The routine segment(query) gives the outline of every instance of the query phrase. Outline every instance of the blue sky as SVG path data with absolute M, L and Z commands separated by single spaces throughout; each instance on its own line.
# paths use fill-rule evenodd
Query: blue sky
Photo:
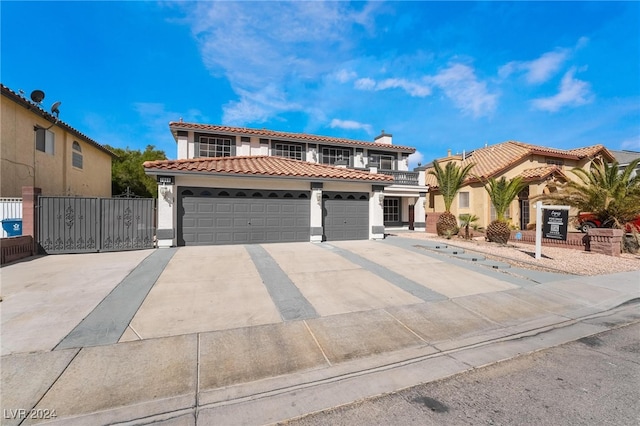
M 300 132 L 372 141 L 382 129 L 393 135 L 394 143 L 418 148 L 411 165 L 444 156 L 449 148 L 456 153 L 511 139 L 564 149 L 601 143 L 612 149 L 640 150 L 640 3 L 636 2 L 299 2 L 142 2 L 21 2 L 1 1 L 1 82 L 14 91 L 44 90 L 43 108 L 61 100 L 60 118 L 102 144 L 142 149 L 150 143 L 175 158 L 176 148 L 167 123 L 179 120 Z

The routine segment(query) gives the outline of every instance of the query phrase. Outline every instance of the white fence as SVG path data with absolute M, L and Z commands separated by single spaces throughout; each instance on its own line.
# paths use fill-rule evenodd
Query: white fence
M 22 219 L 22 198 L 0 198 L 0 220 L 9 219 Z M 2 229 L 2 237 L 5 238 L 9 235 Z

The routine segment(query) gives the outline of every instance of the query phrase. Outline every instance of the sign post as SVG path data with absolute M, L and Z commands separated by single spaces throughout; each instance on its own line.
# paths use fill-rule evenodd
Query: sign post
M 543 205 L 540 200 L 535 204 L 536 212 L 536 229 L 535 252 L 535 259 L 540 259 L 543 234 L 544 232 L 544 238 L 563 240 L 567 240 L 568 224 L 568 218 L 569 206 Z

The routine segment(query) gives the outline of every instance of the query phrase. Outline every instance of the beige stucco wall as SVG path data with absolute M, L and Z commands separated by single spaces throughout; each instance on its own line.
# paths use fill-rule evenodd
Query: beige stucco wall
M 451 206 L 451 213 L 457 217 L 461 214 L 468 213 L 473 214 L 479 217 L 477 224 L 485 228 L 489 225 L 491 217 L 491 202 L 487 193 L 481 183 L 472 183 L 461 188 L 461 192 L 469 192 L 469 208 L 459 208 L 460 194 L 457 194 Z M 503 176 L 510 179 L 520 174 L 527 169 L 547 166 L 545 156 L 532 155 L 532 156 L 517 164 L 495 177 L 498 179 Z M 574 180 L 579 179 L 570 170 L 576 167 L 588 169 L 590 165 L 590 160 L 586 159 L 580 161 L 565 159 L 561 170 L 567 178 Z M 509 213 L 510 220 L 513 225 L 519 227 L 520 221 L 520 211 L 517 197 L 510 206 Z M 529 200 L 537 195 L 542 194 L 547 185 L 546 181 L 539 182 L 529 182 Z M 436 193 L 434 207 L 429 207 L 429 202 L 427 199 L 427 214 L 430 212 L 444 212 L 444 201 L 442 196 Z M 535 215 L 534 202 L 530 200 L 529 211 L 529 224 L 535 223 Z M 470 173 L 473 174 L 473 168 Z
M 36 150 L 34 126 L 48 128 L 52 123 L 1 95 L 1 119 L 0 146 L 1 170 L 0 197 L 21 197 L 22 186 L 35 186 L 41 188 L 43 195 L 66 195 L 111 197 L 111 156 L 82 139 L 77 137 L 56 125 L 48 129 L 55 134 L 54 155 Z M 80 144 L 83 156 L 83 169 L 73 168 L 72 163 L 72 145 L 75 140 Z

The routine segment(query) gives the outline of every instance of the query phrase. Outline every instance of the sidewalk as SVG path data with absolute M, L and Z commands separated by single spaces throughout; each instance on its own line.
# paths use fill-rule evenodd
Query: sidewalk
M 44 419 L 19 419 L 15 410 L 23 409 L 39 417 L 55 412 L 56 417 L 46 421 L 53 424 L 142 424 L 165 420 L 166 425 L 197 424 L 268 424 L 454 374 L 533 351 L 563 343 L 640 320 L 636 302 L 640 295 L 640 271 L 590 277 L 548 275 L 525 278 L 498 273 L 492 266 L 480 266 L 470 259 L 446 257 L 448 263 L 461 265 L 458 278 L 475 277 L 491 287 L 499 276 L 505 282 L 503 289 L 451 297 L 442 297 L 448 290 L 433 281 L 457 279 L 443 276 L 429 276 L 429 290 L 416 288 L 419 279 L 389 260 L 399 249 L 416 254 L 432 271 L 440 267 L 443 257 L 409 245 L 402 239 L 391 239 L 379 245 L 374 252 L 359 243 L 344 243 L 309 249 L 314 256 L 327 250 L 326 258 L 339 256 L 349 262 L 347 271 L 355 280 L 370 269 L 402 290 L 411 303 L 389 303 L 379 308 L 335 313 L 325 299 L 313 298 L 312 289 L 299 285 L 310 276 L 305 271 L 293 272 L 293 268 L 306 269 L 300 263 L 288 265 L 280 259 L 279 265 L 307 303 L 299 318 L 243 327 L 182 334 L 95 346 L 75 347 L 72 341 L 52 351 L 16 353 L 2 357 L 2 425 L 35 424 Z M 274 259 L 290 250 L 285 245 L 267 247 Z M 353 299 L 354 305 L 366 299 Z

